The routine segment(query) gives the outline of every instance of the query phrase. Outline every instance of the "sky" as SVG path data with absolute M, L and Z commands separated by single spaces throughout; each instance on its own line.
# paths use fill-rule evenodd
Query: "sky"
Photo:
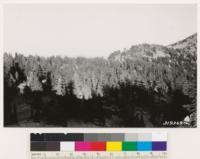
M 119 50 L 127 49 L 134 45 L 144 43 L 167 45 L 183 39 L 197 32 L 197 6 L 193 4 L 121 4 L 8 4 L 4 6 L 4 52 L 14 53 L 17 52 L 26 55 L 39 55 L 45 57 L 55 55 L 74 57 L 80 56 L 84 57 L 108 57 L 110 53 Z

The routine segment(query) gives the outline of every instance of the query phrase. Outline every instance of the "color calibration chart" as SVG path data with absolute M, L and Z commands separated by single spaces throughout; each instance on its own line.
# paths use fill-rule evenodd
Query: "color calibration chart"
M 51 133 L 33 134 L 32 132 L 31 137 L 30 147 L 31 155 L 31 159 L 167 159 L 167 133 L 106 133 L 66 133 L 68 134 L 60 133 Z

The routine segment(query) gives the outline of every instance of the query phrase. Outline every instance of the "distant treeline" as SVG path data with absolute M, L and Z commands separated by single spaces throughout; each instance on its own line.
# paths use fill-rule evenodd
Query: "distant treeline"
M 145 52 L 148 56 L 133 56 L 130 58 L 126 55 L 131 55 L 131 50 L 119 53 L 127 57 L 116 60 L 117 53 L 113 53 L 108 59 L 100 58 L 93 58 L 89 59 L 81 57 L 73 58 L 54 56 L 46 58 L 38 56 L 24 56 L 20 54 L 15 54 L 14 58 L 11 54 L 4 53 L 4 97 L 5 123 L 9 124 L 17 120 L 15 115 L 11 115 L 18 105 L 17 102 L 24 103 L 31 106 L 33 120 L 45 120 L 48 122 L 57 122 L 62 125 L 66 121 L 73 118 L 83 120 L 93 121 L 95 119 L 99 122 L 101 126 L 105 126 L 106 118 L 110 118 L 112 114 L 119 118 L 119 126 L 144 126 L 145 122 L 144 115 L 147 111 L 150 115 L 149 119 L 154 126 L 162 126 L 162 121 L 169 120 L 179 121 L 183 120 L 185 116 L 192 114 L 196 111 L 196 58 L 193 54 L 187 53 L 180 49 L 176 49 L 164 48 L 164 52 L 169 55 L 155 58 L 151 56 L 152 52 Z M 138 49 L 131 48 L 135 50 L 141 49 L 140 45 Z M 13 101 L 16 103 L 13 109 Z

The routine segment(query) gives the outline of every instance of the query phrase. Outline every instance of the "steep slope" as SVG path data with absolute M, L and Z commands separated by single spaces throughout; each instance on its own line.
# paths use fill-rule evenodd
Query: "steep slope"
M 196 47 L 197 39 L 197 33 L 194 34 L 188 37 L 183 40 L 179 41 L 168 46 L 169 47 L 171 47 L 175 49 L 184 49 L 190 47 Z
M 195 98 L 196 87 L 197 67 L 197 62 L 196 64 L 197 56 L 197 33 L 196 33 L 182 40 L 167 46 L 157 45 L 144 44 L 138 45 L 133 45 L 130 49 L 122 51 L 117 51 L 112 53 L 108 58 L 110 61 L 119 62 L 122 64 L 127 62 L 135 64 L 134 68 L 132 68 L 132 72 L 134 72 L 133 69 L 135 69 L 135 77 L 139 77 L 142 81 L 146 80 L 155 81 L 158 83 L 163 83 L 160 85 L 165 85 L 166 81 L 170 81 L 172 89 L 182 89 L 184 93 L 189 95 L 193 98 Z M 141 68 L 142 65 L 142 70 Z
M 156 88 L 161 88 L 159 89 L 170 94 L 170 89 L 175 90 L 180 90 L 187 96 L 192 100 L 192 103 L 188 105 L 183 105 L 184 108 L 187 109 L 195 126 L 196 116 L 196 110 L 197 88 L 197 33 L 196 33 L 182 40 L 167 46 L 145 44 L 137 45 L 132 46 L 130 49 L 122 51 L 123 52 L 118 51 L 113 53 L 108 57 L 110 61 L 120 62 L 122 65 L 128 61 L 131 65 L 135 64 L 135 65 L 130 73 L 135 69 L 135 75 L 131 80 L 135 79 L 142 81 L 146 86 L 150 85 L 145 83 L 153 82 L 152 81 L 156 83 Z
M 181 65 L 183 72 L 185 72 L 187 78 L 186 79 L 188 80 L 184 80 L 184 84 L 182 83 L 183 90 L 184 94 L 188 95 L 192 100 L 192 103 L 189 105 L 184 105 L 185 108 L 190 112 L 190 116 L 187 117 L 190 117 L 192 119 L 193 125 L 196 125 L 196 121 L 197 113 L 196 115 L 197 97 L 197 33 L 194 34 L 186 38 L 185 39 L 170 45 L 168 47 L 178 50 L 179 54 L 180 55 L 176 58 L 181 62 L 182 65 Z
M 175 53 L 179 54 L 180 50 L 186 54 L 191 54 L 192 56 L 196 56 L 197 48 L 197 33 L 194 34 L 188 37 L 183 40 L 177 42 L 170 45 L 166 46 L 151 44 L 146 44 L 134 45 L 130 48 L 126 50 L 120 51 L 116 51 L 110 54 L 109 58 L 108 59 L 110 60 L 122 62 L 126 59 L 130 59 L 132 60 L 140 58 L 146 58 L 150 60 L 159 58 L 160 57 L 170 57 L 170 53 L 173 52 L 177 52 Z M 178 53 L 177 51 L 178 49 Z
M 146 126 L 150 126 L 149 121 L 155 126 L 162 126 L 163 121 L 182 121 L 185 117 L 189 115 L 191 119 L 191 126 L 195 126 L 196 110 L 197 68 L 196 57 L 197 53 L 196 34 L 190 37 L 171 45 L 167 46 L 143 44 L 139 45 L 133 45 L 130 49 L 122 51 L 117 51 L 111 54 L 109 59 L 99 58 L 62 58 L 58 56 L 45 58 L 34 56 L 24 56 L 17 53 L 14 57 L 8 54 L 4 53 L 4 80 L 5 108 L 11 108 L 12 103 L 10 103 L 12 98 L 18 99 L 19 96 L 17 91 L 19 83 L 28 83 L 23 95 L 31 96 L 29 101 L 33 101 L 32 105 L 38 105 L 37 101 L 47 106 L 44 110 L 48 110 L 46 118 L 51 121 L 60 116 L 67 120 L 75 117 L 70 114 L 77 114 L 76 119 L 82 119 L 93 122 L 97 119 L 102 121 L 109 116 L 113 117 L 112 121 L 116 122 L 115 118 L 120 120 L 122 126 L 142 126 L 144 121 Z M 51 102 L 42 102 L 41 94 L 48 95 L 55 100 Z M 13 111 L 7 110 L 8 114 Z M 78 109 L 80 114 L 75 113 Z M 49 109 L 49 104 L 53 107 Z M 142 118 L 143 114 L 147 114 Z M 56 115 L 54 110 L 57 110 Z M 74 103 L 68 105 L 67 103 Z

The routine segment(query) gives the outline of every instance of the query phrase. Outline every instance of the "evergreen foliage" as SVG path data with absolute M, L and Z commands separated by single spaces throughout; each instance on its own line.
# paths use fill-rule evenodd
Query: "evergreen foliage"
M 38 122 L 39 121 L 67 126 L 67 120 L 82 120 L 86 122 L 91 122 L 101 126 L 106 126 L 107 120 L 113 120 L 112 127 L 116 121 L 116 126 L 149 126 L 144 122 L 148 121 L 154 126 L 163 126 L 162 124 L 165 120 L 182 121 L 187 115 L 196 114 L 197 69 L 196 62 L 196 36 L 188 37 L 188 46 L 186 38 L 183 42 L 183 46 L 181 42 L 168 46 L 152 45 L 146 44 L 134 46 L 127 50 L 113 52 L 108 59 L 100 58 L 93 58 L 89 59 L 80 57 L 73 58 L 54 56 L 46 58 L 37 56 L 26 56 L 16 53 L 14 57 L 10 54 L 4 52 L 4 114 L 5 124 L 10 124 L 15 123 L 17 114 L 12 111 L 17 109 L 17 105 L 12 103 L 18 98 L 23 97 L 22 103 L 30 105 L 32 113 L 31 119 Z M 194 118 L 191 126 L 195 125 Z

